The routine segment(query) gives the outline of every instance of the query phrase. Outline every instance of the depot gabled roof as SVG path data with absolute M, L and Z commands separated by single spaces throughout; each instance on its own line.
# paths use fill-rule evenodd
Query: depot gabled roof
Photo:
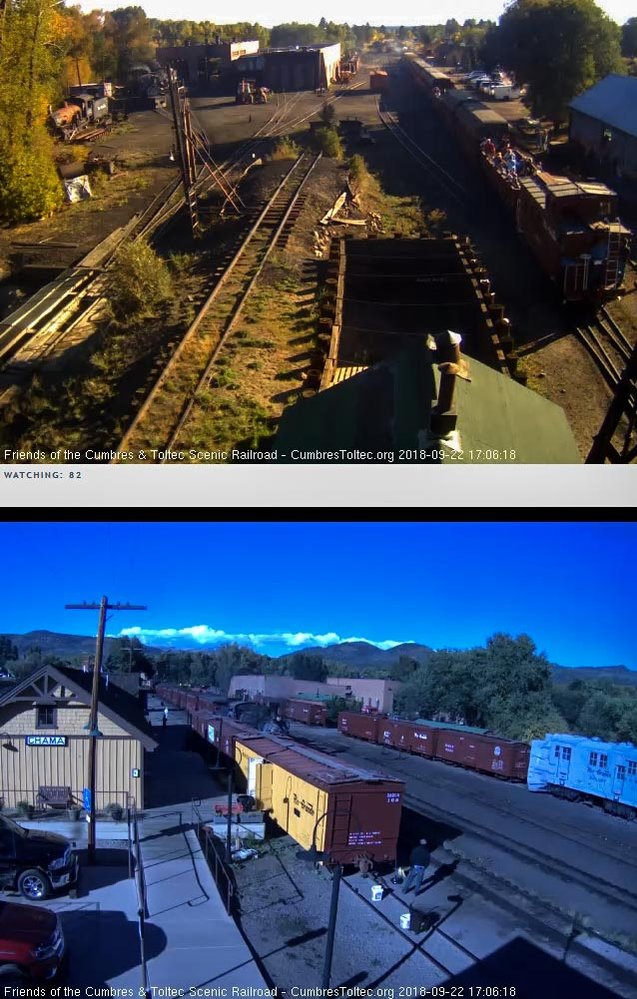
M 81 703 L 89 705 L 91 700 L 92 672 L 85 673 L 81 670 L 65 666 L 46 665 L 39 668 L 14 685 L 7 692 L 0 686 L 0 707 L 13 702 L 41 700 L 44 704 L 55 686 L 60 684 L 76 696 Z M 126 691 L 112 683 L 107 683 L 104 677 L 100 675 L 99 684 L 99 712 L 141 742 L 144 747 L 151 751 L 157 748 L 158 743 L 154 740 L 151 728 L 147 722 L 137 699 Z
M 569 107 L 633 137 L 637 137 L 637 78 L 615 74 L 610 74 L 570 102 Z

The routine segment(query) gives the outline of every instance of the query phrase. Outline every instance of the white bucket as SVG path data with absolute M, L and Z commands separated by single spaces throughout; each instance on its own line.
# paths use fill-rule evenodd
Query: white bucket
M 410 929 L 410 923 L 411 917 L 409 912 L 400 915 L 400 925 L 401 929 L 406 929 L 406 930 Z
M 383 885 L 373 885 L 371 888 L 371 893 L 372 901 L 381 901 L 383 897 Z

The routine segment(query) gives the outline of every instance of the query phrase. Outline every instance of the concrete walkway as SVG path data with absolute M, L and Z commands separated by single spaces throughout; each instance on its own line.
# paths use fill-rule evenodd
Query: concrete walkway
M 147 925 L 164 934 L 167 940 L 166 947 L 148 961 L 150 987 L 169 987 L 186 990 L 208 986 L 266 989 L 267 985 L 233 918 L 228 916 L 194 831 L 187 828 L 191 819 L 191 806 L 189 802 L 180 806 L 147 811 L 140 825 L 141 848 L 147 887 Z M 211 805 L 205 801 L 202 805 L 204 817 L 212 816 Z

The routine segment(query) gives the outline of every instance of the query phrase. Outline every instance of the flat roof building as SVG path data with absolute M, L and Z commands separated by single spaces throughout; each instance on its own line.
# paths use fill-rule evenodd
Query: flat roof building
M 162 67 L 173 66 L 182 80 L 187 84 L 194 85 L 207 83 L 211 76 L 213 66 L 219 66 L 222 73 L 240 58 L 259 53 L 259 40 L 235 41 L 222 41 L 220 38 L 214 42 L 201 44 L 159 47 L 156 51 L 156 59 Z
M 235 697 L 245 693 L 251 698 L 262 697 L 266 699 L 286 699 L 306 696 L 321 699 L 339 696 L 363 701 L 364 708 L 371 708 L 382 713 L 390 713 L 393 709 L 394 694 L 403 687 L 401 682 L 392 680 L 369 678 L 350 678 L 328 677 L 325 682 L 298 680 L 290 676 L 270 675 L 237 675 L 232 677 L 229 688 L 229 697 Z
M 292 47 L 277 49 L 268 49 L 256 55 L 242 57 L 232 67 L 237 74 L 248 77 L 257 77 L 260 83 L 275 91 L 284 92 L 308 90 L 315 90 L 328 87 L 337 80 L 341 57 L 341 43 L 330 44 L 302 47 Z

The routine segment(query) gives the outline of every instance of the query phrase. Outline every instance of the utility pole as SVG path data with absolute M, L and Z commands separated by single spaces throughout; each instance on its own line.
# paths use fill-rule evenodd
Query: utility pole
M 98 728 L 99 696 L 99 679 L 103 655 L 103 648 L 107 611 L 130 610 L 147 610 L 146 605 L 118 604 L 109 604 L 107 596 L 103 596 L 99 604 L 67 604 L 64 609 L 89 610 L 99 610 L 99 619 L 92 682 L 91 702 L 89 722 L 85 727 L 89 732 L 88 784 L 90 797 L 88 823 L 88 863 L 94 865 L 96 858 L 96 763 L 97 739 L 102 736 Z
M 182 106 L 176 70 L 168 67 L 169 89 L 177 149 L 186 203 L 188 207 L 193 237 L 198 236 L 200 232 L 197 197 L 195 186 L 196 173 L 188 102 L 185 98 Z

